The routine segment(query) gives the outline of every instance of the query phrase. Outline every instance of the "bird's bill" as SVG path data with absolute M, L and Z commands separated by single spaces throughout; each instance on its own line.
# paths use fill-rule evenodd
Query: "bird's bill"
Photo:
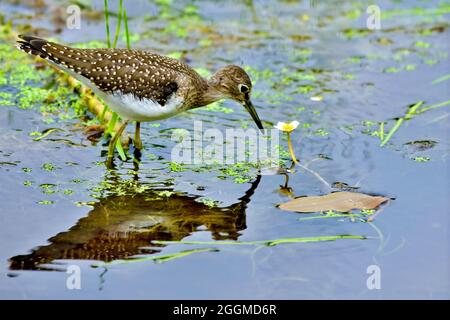
M 244 106 L 245 108 L 249 113 L 259 129 L 262 130 L 264 130 L 264 128 L 260 119 L 253 105 L 250 100 L 246 100 L 244 103 Z

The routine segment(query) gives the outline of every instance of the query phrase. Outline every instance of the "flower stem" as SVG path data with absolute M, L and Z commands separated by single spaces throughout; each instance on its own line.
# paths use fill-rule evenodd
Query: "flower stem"
M 290 132 L 287 132 L 287 139 L 289 151 L 293 162 L 297 164 L 298 162 L 299 164 L 298 160 L 297 160 L 293 149 L 292 142 L 290 135 Z

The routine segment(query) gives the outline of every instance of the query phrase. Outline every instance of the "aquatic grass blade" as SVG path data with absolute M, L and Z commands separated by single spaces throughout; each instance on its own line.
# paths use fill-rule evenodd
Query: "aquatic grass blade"
M 120 32 L 122 19 L 123 5 L 123 0 L 120 0 L 119 3 L 118 19 L 116 29 L 115 35 L 113 43 L 112 48 L 116 48 Z
M 130 44 L 127 19 L 126 12 L 123 7 L 123 0 L 119 0 L 119 6 L 118 19 L 114 39 L 112 46 L 112 48 L 116 48 L 119 37 L 121 27 L 122 15 L 124 19 L 125 30 L 127 39 L 127 46 L 129 50 Z M 108 0 L 104 0 L 105 18 L 106 27 L 107 33 L 107 42 L 108 48 L 111 48 L 109 18 Z M 112 112 L 112 117 L 108 125 L 106 133 L 111 135 L 118 120 L 118 116 L 116 112 Z M 127 156 L 119 139 L 115 147 L 120 156 L 123 161 L 127 161 Z M 105 108 L 101 117 L 102 118 L 107 109 Z
M 385 123 L 384 122 L 380 122 L 379 133 L 380 140 L 383 141 L 385 136 L 384 125 Z
M 394 134 L 400 127 L 405 120 L 409 120 L 413 117 L 412 116 L 416 114 L 417 109 L 423 104 L 423 101 L 419 101 L 411 107 L 409 109 L 405 116 L 401 118 L 397 119 L 397 120 L 395 124 L 391 129 L 384 139 L 382 141 L 380 145 L 380 147 L 382 147 L 391 139 Z
M 434 109 L 442 107 L 449 105 L 450 105 L 450 100 L 446 101 L 439 103 L 428 106 L 422 108 L 417 112 L 418 114 Z
M 46 130 L 43 134 L 38 137 L 34 138 L 33 141 L 39 141 L 44 138 L 46 137 L 53 132 L 58 131 L 64 132 L 64 130 L 59 128 L 53 128 Z
M 380 147 L 382 147 L 390 140 L 393 135 L 399 128 L 404 121 L 404 118 L 399 118 L 386 136 L 382 141 L 380 145 Z
M 432 84 L 437 84 L 445 81 L 450 79 L 450 74 L 446 75 L 445 75 L 438 78 L 432 81 Z
M 105 118 L 106 113 L 108 110 L 109 109 L 107 105 L 105 104 L 104 103 L 104 107 L 102 112 L 100 116 L 100 120 L 103 122 L 104 120 L 104 116 Z
M 301 218 L 297 219 L 300 221 L 304 221 L 318 219 L 336 218 L 341 218 L 339 217 L 348 218 L 355 217 L 355 215 L 353 214 L 334 214 L 332 215 L 324 215 L 316 216 Z
M 155 240 L 151 243 L 160 244 L 176 244 L 199 245 L 260 245 L 273 246 L 285 243 L 304 243 L 311 242 L 334 241 L 340 239 L 366 239 L 366 236 L 344 235 L 337 235 L 333 236 L 321 236 L 315 237 L 293 238 L 285 238 L 269 240 L 251 241 L 193 241 L 159 241 Z
M 120 139 L 118 139 L 116 145 L 116 150 L 117 150 L 122 161 L 126 161 L 127 159 L 127 157 L 122 145 Z
M 128 25 L 128 21 L 126 9 L 123 9 L 123 13 L 124 25 L 125 29 L 126 41 L 127 49 L 131 49 L 130 39 Z
M 107 47 L 110 48 L 111 48 L 110 33 L 109 19 L 109 15 L 108 0 L 104 0 L 104 7 L 105 21 L 106 29 L 107 43 Z
M 399 9 L 383 10 L 381 14 L 381 20 L 388 19 L 399 16 L 422 16 L 439 15 L 450 14 L 450 7 L 448 4 L 444 4 L 439 7 L 435 8 L 428 8 L 418 7 L 403 9 Z
M 114 112 L 113 113 L 109 122 L 108 125 L 107 129 L 105 133 L 107 135 L 111 135 L 114 130 L 116 124 L 118 120 L 118 114 Z
M 132 258 L 124 260 L 116 260 L 100 264 L 94 264 L 93 267 L 102 267 L 110 265 L 116 265 L 133 263 L 151 261 L 161 263 L 191 255 L 191 254 L 205 252 L 217 252 L 217 249 L 211 248 L 201 248 L 199 249 L 194 249 L 173 253 L 161 255 L 153 255 L 145 257 L 139 258 Z
M 410 120 L 413 116 L 417 114 L 416 112 L 421 105 L 425 102 L 422 101 L 420 101 L 411 107 L 409 109 L 407 113 L 404 118 L 406 119 L 404 120 Z

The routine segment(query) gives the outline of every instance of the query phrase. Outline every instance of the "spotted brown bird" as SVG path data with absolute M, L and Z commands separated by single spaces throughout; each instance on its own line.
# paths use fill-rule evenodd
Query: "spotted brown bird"
M 178 60 L 152 52 L 146 51 L 122 49 L 81 49 L 69 47 L 32 36 L 20 35 L 16 47 L 25 52 L 43 58 L 58 68 L 73 76 L 87 86 L 124 120 L 123 124 L 111 140 L 109 146 L 107 165 L 111 166 L 115 146 L 129 121 L 136 121 L 134 144 L 137 149 L 142 149 L 142 143 L 140 137 L 140 122 L 159 120 L 171 117 L 185 111 L 207 105 L 222 99 L 231 99 L 243 105 L 250 114 L 259 129 L 264 129 L 261 121 L 250 99 L 252 87 L 251 79 L 245 71 L 238 66 L 230 65 L 221 68 L 208 80 L 199 75 L 196 71 L 186 64 Z

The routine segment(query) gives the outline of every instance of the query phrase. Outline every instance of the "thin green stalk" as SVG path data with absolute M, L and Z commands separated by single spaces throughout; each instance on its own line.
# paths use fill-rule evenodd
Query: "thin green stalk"
M 394 127 L 393 126 L 387 135 L 386 135 L 385 139 L 383 139 L 380 145 L 380 147 L 382 147 L 390 140 L 393 135 L 399 128 L 404 121 L 404 118 L 399 118 L 395 124 Z
M 127 157 L 122 145 L 120 139 L 118 139 L 116 144 L 116 148 L 122 161 L 126 161 L 127 159 Z
M 416 115 L 416 112 L 418 109 L 423 103 L 423 101 L 421 101 L 417 103 L 410 108 L 409 109 L 407 113 L 404 118 L 406 119 L 404 120 L 409 120 L 413 117 L 412 116 Z
M 437 84 L 445 81 L 450 79 L 450 74 L 446 75 L 445 75 L 438 78 L 432 81 L 432 84 Z
M 399 118 L 386 136 L 382 141 L 380 145 L 380 147 L 382 147 L 391 139 L 393 135 L 399 128 L 405 120 L 409 120 L 413 117 L 412 116 L 416 114 L 416 110 L 423 104 L 422 100 L 411 107 L 403 118 Z
M 119 0 L 119 4 L 118 19 L 113 45 L 112 47 L 115 48 L 117 44 L 120 32 L 121 26 L 122 17 L 123 7 L 123 0 Z
M 104 6 L 105 20 L 106 28 L 107 40 L 107 44 L 108 48 L 111 48 L 110 35 L 109 19 L 109 15 L 108 0 L 104 0 Z
M 123 0 L 119 0 L 119 5 L 118 20 L 117 24 L 113 43 L 112 47 L 115 48 L 117 45 L 121 27 L 122 15 L 124 13 L 126 18 L 126 12 L 123 11 Z M 105 18 L 107 38 L 107 42 L 108 48 L 111 48 L 109 20 L 109 15 L 108 0 L 104 0 Z M 119 118 L 117 113 L 112 112 L 112 117 L 108 125 L 106 132 L 106 134 L 112 135 L 115 126 Z M 118 152 L 120 157 L 121 157 L 122 161 L 126 161 L 127 157 L 122 145 L 119 139 L 115 147 Z M 128 35 L 128 29 L 127 20 L 125 17 L 125 24 L 126 32 Z M 102 118 L 107 109 L 106 105 L 103 111 Z M 129 41 L 127 38 L 127 46 Z
M 449 105 L 450 104 L 450 100 L 440 103 L 431 105 L 423 108 L 418 111 L 419 114 L 427 111 L 433 109 L 438 108 Z
M 106 113 L 108 109 L 107 105 L 105 104 L 104 103 L 104 107 L 102 112 L 100 116 L 100 120 L 103 121 Z
M 450 13 L 450 7 L 445 5 L 437 8 L 423 8 L 419 7 L 403 9 L 383 10 L 382 14 L 381 15 L 381 19 L 389 19 L 393 17 L 400 16 L 418 16 L 437 15 L 441 15 Z
M 386 123 L 382 122 L 380 123 L 379 134 L 380 140 L 382 141 L 384 140 L 384 136 L 385 132 L 384 131 L 384 124 Z
M 290 136 L 290 132 L 287 132 L 287 139 L 289 151 L 292 159 L 294 163 L 298 164 L 298 160 L 297 160 L 293 149 L 291 137 Z
M 111 135 L 114 130 L 116 124 L 118 120 L 118 114 L 114 112 L 113 111 L 110 121 L 109 121 L 107 129 L 105 133 L 108 135 Z
M 131 49 L 130 39 L 128 25 L 128 21 L 126 9 L 123 9 L 124 26 L 125 28 L 126 41 L 127 49 Z
M 44 138 L 46 137 L 53 132 L 58 131 L 62 131 L 62 132 L 65 130 L 58 128 L 52 128 L 47 130 L 44 133 L 38 137 L 33 139 L 35 141 L 39 141 Z
M 359 217 L 359 215 L 351 214 L 335 214 L 331 215 L 324 215 L 316 216 L 301 218 L 297 219 L 300 221 L 304 221 L 316 219 L 320 219 L 335 218 L 341 218 L 339 217 L 350 218 Z
M 113 265 L 126 264 L 138 262 L 154 261 L 155 262 L 166 262 L 175 259 L 181 258 L 190 255 L 194 253 L 207 252 L 215 252 L 218 250 L 211 248 L 207 248 L 203 249 L 195 249 L 162 255 L 155 255 L 139 258 L 132 258 L 124 260 L 116 260 L 109 262 L 98 264 L 93 265 L 93 267 L 103 267 L 107 265 Z
M 250 241 L 204 241 L 206 242 L 198 241 L 157 241 L 155 240 L 151 243 L 160 244 L 176 244 L 199 245 L 260 245 L 273 246 L 285 243 L 302 243 L 313 242 L 330 241 L 334 241 L 340 239 L 366 239 L 366 236 L 342 235 L 337 235 L 335 236 L 323 236 L 315 237 L 293 238 L 286 238 L 270 240 Z
M 114 134 L 113 132 L 119 117 L 117 113 L 113 112 L 107 128 L 105 132 L 106 135 L 111 135 L 112 138 Z M 118 151 L 120 158 L 121 156 L 122 161 L 126 161 L 127 159 L 127 157 L 122 145 L 120 139 L 119 139 L 116 144 L 116 150 Z

